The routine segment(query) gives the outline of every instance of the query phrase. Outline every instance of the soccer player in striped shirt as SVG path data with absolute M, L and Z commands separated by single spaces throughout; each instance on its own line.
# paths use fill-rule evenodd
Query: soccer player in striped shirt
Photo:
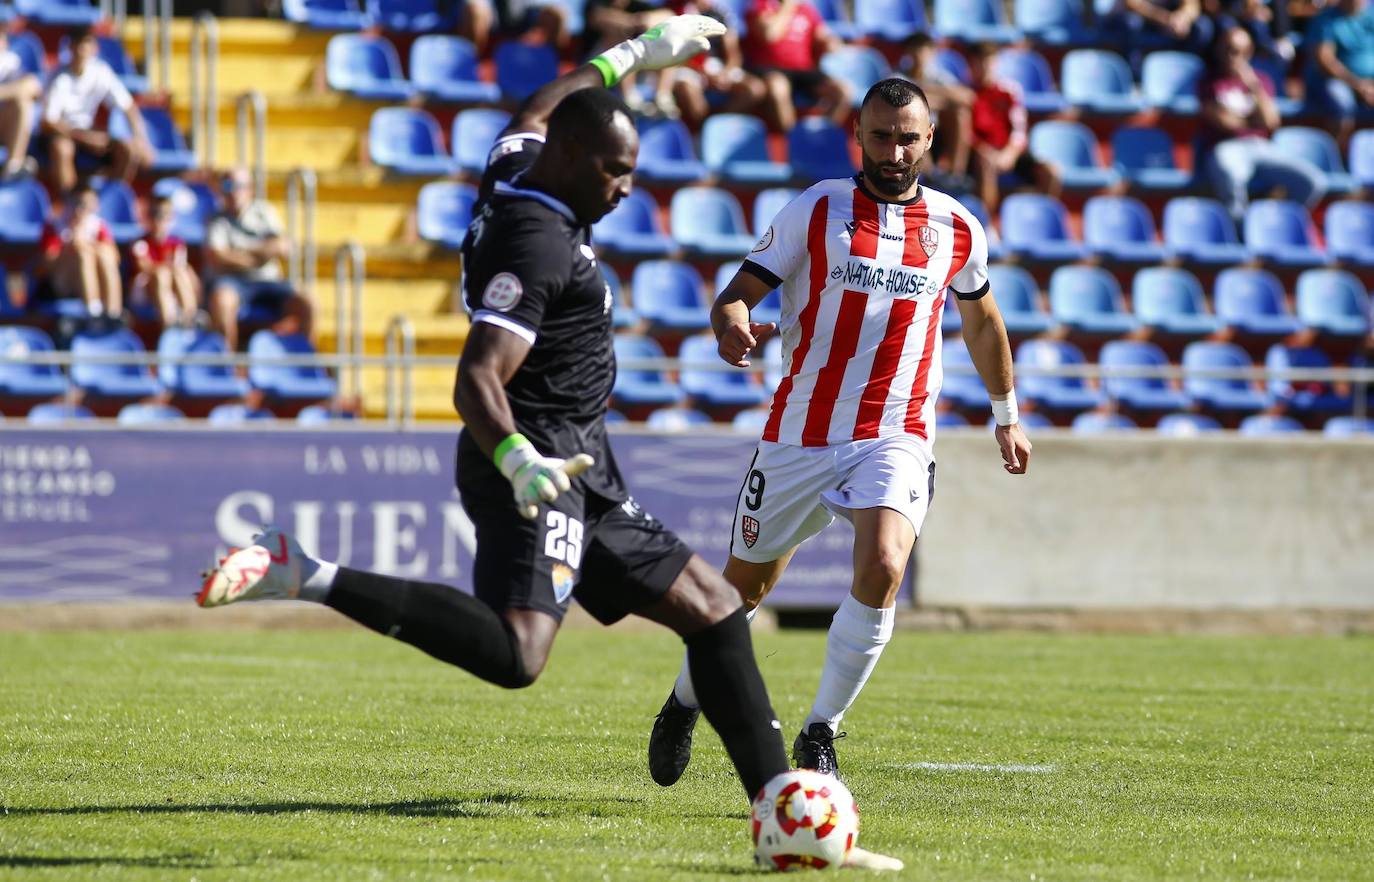
M 773 325 L 750 322 L 749 309 L 781 285 L 784 374 L 738 498 L 727 578 L 754 609 L 778 581 L 797 546 L 826 527 L 837 513 L 851 522 L 855 532 L 853 588 L 833 617 L 818 693 L 793 748 L 794 764 L 839 776 L 834 746 L 839 724 L 873 670 L 893 629 L 895 599 L 933 493 L 935 404 L 941 383 L 941 315 L 952 299 L 960 311 L 967 348 L 989 393 L 1004 470 L 1013 475 L 1025 474 L 1032 448 L 1017 420 L 1011 352 L 1002 320 L 988 286 L 986 238 L 978 220 L 954 198 L 919 184 L 917 170 L 934 137 L 927 103 L 919 86 L 891 78 L 875 84 L 864 99 L 855 133 L 863 152 L 863 174 L 818 182 L 784 207 L 712 308 L 712 323 L 724 361 L 742 367 Z M 689 763 L 697 701 L 686 665 L 654 726 L 649 749 L 650 773 L 662 785 L 674 784 Z

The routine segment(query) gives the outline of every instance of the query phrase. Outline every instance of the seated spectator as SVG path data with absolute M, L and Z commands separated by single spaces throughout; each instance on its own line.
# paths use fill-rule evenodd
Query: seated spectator
M 898 67 L 921 87 L 929 101 L 933 122 L 939 125 L 939 137 L 935 138 L 932 159 L 938 167 L 937 172 L 945 177 L 962 178 L 969 173 L 970 141 L 974 92 L 955 76 L 935 63 L 937 48 L 935 42 L 928 34 L 920 33 L 908 38 Z
M 136 267 L 136 275 L 132 286 L 131 301 L 140 305 L 151 297 L 165 326 L 190 326 L 194 324 L 198 309 L 199 282 L 188 260 L 186 244 L 170 233 L 175 214 L 170 197 L 158 197 L 151 203 L 152 228 L 149 234 L 134 244 L 131 251 Z
M 1143 37 L 1151 37 L 1201 54 L 1212 41 L 1215 30 L 1211 19 L 1203 15 L 1202 0 L 1111 0 L 1104 11 L 1102 2 L 1097 4 L 1099 24 L 1104 35 L 1115 43 L 1119 51 L 1133 56 L 1140 50 Z
M 828 28 L 815 8 L 801 0 L 753 0 L 746 15 L 747 31 L 743 46 L 746 69 L 763 79 L 766 89 L 765 105 L 769 119 L 778 131 L 786 132 L 795 126 L 796 118 L 795 94 L 815 102 L 817 111 L 844 127 L 852 111 L 850 90 L 845 84 L 823 73 L 819 68 L 820 59 L 825 53 L 843 46 L 842 41 Z
M 245 168 L 236 168 L 220 179 L 224 208 L 208 225 L 205 246 L 209 279 L 209 308 L 212 324 L 224 337 L 231 351 L 237 348 L 239 340 L 238 315 L 242 306 L 267 306 L 280 313 L 283 324 L 295 324 L 294 328 L 279 330 L 310 335 L 313 312 L 310 303 L 284 280 L 280 261 L 289 255 L 290 245 L 283 235 L 280 221 L 269 203 L 254 198 L 252 179 Z
M 1236 24 L 1218 34 L 1209 62 L 1209 74 L 1199 85 L 1204 149 L 1210 148 L 1203 164 L 1220 198 L 1239 223 L 1245 214 L 1250 186 L 1257 176 L 1283 188 L 1287 198 L 1314 206 L 1325 193 L 1325 175 L 1319 168 L 1301 157 L 1289 155 L 1275 146 L 1269 138 L 1281 123 L 1275 100 L 1275 86 L 1266 74 L 1252 68 L 1253 44 L 1248 31 Z
M 974 95 L 971 129 L 972 164 L 979 196 L 990 213 L 995 213 L 1000 202 L 1000 177 L 1011 174 L 1022 184 L 1031 184 L 1049 195 L 1058 197 L 1061 183 L 1058 175 L 1051 166 L 1035 159 L 1029 151 L 1027 113 L 1016 84 L 999 81 L 993 77 L 993 65 L 999 48 L 993 44 L 982 44 L 976 47 L 969 60 Z
M 695 58 L 686 65 L 661 72 L 674 74 L 671 84 L 673 99 L 684 121 L 692 128 L 699 128 L 710 112 L 741 113 L 756 113 L 764 101 L 766 90 L 762 79 L 744 70 L 742 52 L 736 28 L 731 27 L 723 36 L 711 39 L 711 50 Z M 718 8 L 706 0 L 674 0 L 668 4 L 674 14 L 703 14 L 731 24 L 729 12 Z
M 1345 127 L 1352 125 L 1355 112 L 1361 107 L 1374 107 L 1374 10 L 1367 0 L 1341 0 L 1316 15 L 1307 28 L 1306 44 L 1313 47 L 1313 69 L 1308 86 L 1309 100 L 1321 111 L 1337 114 Z
M 64 212 L 45 226 L 40 242 L 38 273 L 46 281 L 49 292 L 55 298 L 81 298 L 92 317 L 120 317 L 123 310 L 123 295 L 119 264 L 119 252 L 109 228 L 99 215 L 99 196 L 88 182 L 82 182 L 71 191 L 67 198 Z
M 504 39 L 526 39 L 548 44 L 562 52 L 569 46 L 570 36 L 566 11 L 556 4 L 533 3 L 528 0 L 467 0 L 463 4 L 458 29 L 460 34 L 474 43 L 479 55 L 485 55 L 494 32 Z
M 1235 24 L 1245 28 L 1250 32 L 1258 54 L 1279 60 L 1286 65 L 1295 57 L 1295 49 L 1291 37 L 1291 13 L 1288 2 L 1277 2 L 1271 3 L 1267 0 L 1205 0 L 1204 12 L 1213 19 L 1216 32 Z M 1281 90 L 1283 84 L 1275 84 Z
M 42 95 L 42 84 L 36 76 L 25 71 L 22 60 L 9 46 L 7 33 L 0 29 L 0 143 L 7 151 L 7 156 L 0 170 L 0 179 L 9 179 L 25 171 L 33 172 L 32 161 L 27 155 L 36 102 Z
M 672 13 L 661 4 L 652 0 L 589 0 L 585 9 L 585 21 L 584 42 L 588 57 L 594 56 L 625 40 L 630 39 L 666 20 Z M 633 110 L 651 116 L 677 116 L 679 112 L 672 95 L 676 78 L 673 69 L 658 71 L 652 104 L 646 104 L 639 89 L 637 75 L 624 76 L 617 85 L 622 97 Z
M 78 151 L 99 160 L 111 177 L 131 182 L 140 167 L 151 161 L 152 153 L 141 115 L 130 94 L 109 65 L 99 58 L 97 38 L 91 30 L 82 27 L 71 34 L 71 62 L 53 77 L 48 87 L 41 128 L 50 159 L 54 187 L 63 194 L 77 184 L 76 155 Z M 129 120 L 133 137 L 132 141 L 116 141 L 106 131 L 96 128 L 97 113 L 102 105 L 123 111 Z

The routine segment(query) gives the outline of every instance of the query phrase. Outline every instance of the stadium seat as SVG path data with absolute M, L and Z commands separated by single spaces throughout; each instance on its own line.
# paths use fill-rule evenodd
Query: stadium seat
M 1182 409 L 1188 407 L 1189 399 L 1184 393 L 1171 387 L 1166 378 L 1158 377 L 1112 375 L 1111 368 L 1164 368 L 1169 366 L 1168 356 L 1156 344 L 1135 340 L 1112 340 L 1103 345 L 1099 355 L 1099 363 L 1104 372 L 1103 384 L 1106 394 L 1131 410 L 1156 412 Z
M 172 234 L 191 246 L 198 246 L 203 244 L 208 224 L 218 209 L 215 193 L 204 183 L 192 185 L 178 178 L 163 178 L 154 184 L 152 191 L 155 196 L 164 196 L 170 198 L 174 214 Z
M 73 421 L 94 419 L 95 415 L 90 409 L 82 405 L 76 404 L 50 402 L 35 405 L 29 411 L 26 418 L 28 423 L 32 425 L 49 425 Z
M 476 188 L 470 185 L 448 181 L 436 181 L 424 185 L 419 192 L 417 206 L 417 231 L 422 239 L 453 249 L 460 249 L 472 216 L 473 207 L 478 196 Z
M 924 0 L 854 0 L 853 6 L 855 28 L 861 35 L 899 44 L 914 34 L 929 31 Z
M 1049 369 L 1079 366 L 1086 363 L 1082 351 L 1071 343 L 1057 340 L 1031 339 L 1021 343 L 1017 349 L 1015 359 L 1020 397 L 1045 409 L 1059 411 L 1079 411 L 1093 409 L 1102 403 L 1103 396 L 1091 388 L 1083 377 L 1035 373 L 1036 369 Z
M 772 289 L 750 312 L 750 320 L 757 323 L 780 322 L 781 318 L 781 294 L 780 289 Z M 715 294 L 722 292 L 738 271 L 740 266 L 739 262 L 727 262 L 720 265 L 715 276 Z
M 1096 137 L 1085 125 L 1074 121 L 1047 120 L 1036 123 L 1030 130 L 1029 141 L 1031 153 L 1038 159 L 1055 167 L 1065 188 L 1099 190 L 1114 186 L 1120 180 L 1120 174 L 1115 168 L 1104 166 Z
M 1141 71 L 1141 90 L 1144 102 L 1149 107 L 1179 115 L 1194 116 L 1199 112 L 1198 84 L 1205 73 L 1206 65 L 1198 55 L 1177 51 L 1154 51 L 1145 56 Z
M 1270 378 L 1267 389 L 1275 399 L 1285 404 L 1288 409 L 1302 413 L 1330 413 L 1350 410 L 1352 397 L 1336 392 L 1328 381 Z M 1333 365 L 1328 355 L 1321 350 L 1311 346 L 1293 347 L 1276 344 L 1267 351 L 1264 365 L 1268 371 L 1330 369 Z
M 670 206 L 670 222 L 673 238 L 687 249 L 702 255 L 725 257 L 737 257 L 749 253 L 756 240 L 751 236 L 738 200 L 728 191 L 712 187 L 686 187 L 675 191 Z
M 1166 204 L 1163 219 L 1163 233 L 1165 245 L 1173 252 L 1197 263 L 1212 265 L 1229 265 L 1246 261 L 1250 255 L 1249 249 L 1239 242 L 1232 219 L 1220 202 L 1214 199 L 1198 197 L 1175 197 Z
M 621 280 L 616 272 L 608 263 L 600 262 L 599 266 L 606 285 L 610 290 L 612 301 L 612 327 L 617 331 L 639 325 L 640 318 L 624 297 Z
M 326 51 L 326 80 L 331 89 L 368 99 L 387 101 L 404 101 L 414 92 L 413 88 L 403 75 L 400 60 L 395 48 L 387 38 L 357 34 L 338 34 L 330 38 Z
M 1333 137 L 1324 129 L 1294 126 L 1284 126 L 1275 131 L 1271 137 L 1272 142 L 1285 155 L 1306 159 L 1325 173 L 1328 194 L 1347 194 L 1357 190 L 1356 180 L 1345 168 L 1338 145 Z
M 655 410 L 648 417 L 645 422 L 646 428 L 654 431 L 667 432 L 686 432 L 694 427 L 711 424 L 711 419 L 709 415 L 699 410 L 685 407 L 669 407 Z
M 500 88 L 494 83 L 483 82 L 479 79 L 477 51 L 471 42 L 461 37 L 428 33 L 415 40 L 410 49 L 410 80 L 416 90 L 429 97 L 442 101 L 461 103 L 494 103 L 500 100 Z
M 828 28 L 844 41 L 852 42 L 859 38 L 861 34 L 849 15 L 845 4 L 839 0 L 807 0 L 821 15 Z M 743 35 L 747 15 L 750 4 L 749 0 L 726 0 L 724 5 L 732 11 L 733 23 L 727 19 L 727 25 L 734 27 Z
M 858 107 L 870 87 L 879 81 L 891 75 L 891 68 L 882 53 L 872 47 L 858 46 L 843 46 L 825 53 L 820 60 L 820 70 L 832 78 L 848 85 L 854 106 Z
M 1114 164 L 1131 184 L 1144 190 L 1159 191 L 1182 190 L 1191 184 L 1193 172 L 1176 167 L 1172 140 L 1163 130 L 1151 127 L 1128 127 L 1118 129 L 1112 134 L 1111 144 Z
M 1120 263 L 1159 263 L 1170 256 L 1167 248 L 1158 242 L 1153 216 L 1142 202 L 1130 196 L 1095 196 L 1088 200 L 1083 209 L 1083 226 L 1085 243 L 1095 255 L 1111 258 Z
M 516 41 L 504 42 L 496 48 L 493 54 L 496 67 L 496 81 L 504 98 L 508 100 L 523 101 L 544 85 L 558 76 L 558 57 L 553 47 L 545 44 L 529 44 Z
M 146 232 L 137 215 L 136 195 L 128 184 L 121 180 L 109 180 L 100 185 L 98 194 L 99 202 L 99 214 L 106 223 L 116 243 L 121 246 L 127 245 L 143 237 Z
M 789 153 L 794 174 L 808 182 L 831 178 L 845 178 L 853 176 L 856 171 L 849 150 L 852 136 L 828 119 L 817 117 L 809 117 L 800 120 L 788 134 Z
M 316 404 L 304 407 L 296 415 L 296 424 L 311 426 L 322 426 L 337 422 L 350 422 L 356 419 L 356 415 L 349 411 L 335 410 L 328 406 Z
M 1225 325 L 1252 336 L 1269 337 L 1284 337 L 1301 329 L 1301 324 L 1288 309 L 1282 284 L 1272 273 L 1261 269 L 1236 267 L 1224 270 L 1217 276 L 1214 292 L 1214 301 L 1217 318 Z
M 0 326 L 0 399 L 36 400 L 56 397 L 67 390 L 67 382 L 58 365 L 25 362 L 32 354 L 53 352 L 55 348 L 51 338 L 43 331 L 36 328 L 15 325 L 11 326 Z
M 46 81 L 49 70 L 45 48 L 41 38 L 31 30 L 22 30 L 8 34 L 9 48 L 20 58 L 22 71 L 37 76 L 41 81 Z
M 944 46 L 936 48 L 932 61 L 934 68 L 954 81 L 966 86 L 971 86 L 972 76 L 968 62 L 962 52 L 952 47 Z
M 1035 193 L 1015 193 L 1003 199 L 1000 214 L 1003 247 L 1010 253 L 1029 259 L 1062 263 L 1082 259 L 1087 253 L 1086 248 L 1073 238 L 1069 228 L 1067 211 L 1062 203 L 1051 197 Z
M 1327 420 L 1323 427 L 1323 435 L 1330 437 L 1348 438 L 1364 435 L 1374 435 L 1374 419 L 1364 418 L 1363 419 L 1351 416 L 1336 416 Z
M 1197 277 L 1187 270 L 1170 267 L 1149 267 L 1136 272 L 1132 282 L 1132 306 L 1137 319 L 1148 328 L 1169 335 L 1185 337 L 1203 337 L 1217 332 L 1223 326 L 1218 318 L 1208 313 L 1203 289 Z
M 387 31 L 411 33 L 441 33 L 452 31 L 455 25 L 457 5 L 444 4 L 436 0 L 367 0 L 367 13 L 371 23 Z
M 676 261 L 652 260 L 639 263 L 635 268 L 632 279 L 633 306 L 638 314 L 659 328 L 666 330 L 695 332 L 709 328 L 708 307 L 704 301 L 702 291 L 704 283 L 696 269 L 688 264 Z
M 1019 41 L 1022 36 L 1020 30 L 1008 23 L 1002 0 L 933 0 L 933 19 L 934 31 L 945 38 L 971 43 L 989 42 L 1010 43 Z
M 1264 199 L 1254 201 L 1248 206 L 1244 220 L 1244 242 L 1253 254 L 1283 267 L 1302 267 L 1319 265 L 1326 262 L 1326 256 L 1321 248 L 1309 212 L 1301 204 L 1285 200 Z
M 971 426 L 969 420 L 957 411 L 949 410 L 937 411 L 936 418 L 936 427 L 938 430 L 964 428 Z
M 206 417 L 208 424 L 215 426 L 221 426 L 241 425 L 249 422 L 266 421 L 271 421 L 275 419 L 275 415 L 267 410 L 259 408 L 250 408 L 247 404 L 236 402 L 228 402 L 214 407 Z
M 1305 430 L 1301 423 L 1291 417 L 1271 414 L 1252 414 L 1242 419 L 1239 424 L 1238 431 L 1240 435 L 1251 437 L 1303 433 Z
M 467 172 L 480 173 L 486 166 L 487 158 L 496 139 L 509 123 L 512 116 L 507 111 L 485 108 L 470 108 L 457 113 L 452 124 L 452 148 L 454 157 L 460 169 Z
M 1327 207 L 1324 225 L 1328 251 L 1340 261 L 1367 267 L 1374 266 L 1374 205 L 1364 201 L 1346 200 L 1333 203 Z
M 1050 315 L 1059 323 L 1078 333 L 1094 336 L 1116 337 L 1138 329 L 1138 320 L 1126 311 L 1119 284 L 1111 273 L 1099 267 L 1081 266 L 1062 266 L 1052 273 L 1049 284 Z
M 702 159 L 707 168 L 727 179 L 743 183 L 767 184 L 787 182 L 792 176 L 791 166 L 771 161 L 767 152 L 767 130 L 762 120 L 751 115 L 722 113 L 708 117 L 702 127 L 701 134 Z
M 368 145 L 371 161 L 385 169 L 405 175 L 432 177 L 447 175 L 453 170 L 454 162 L 444 151 L 440 129 L 433 116 L 421 109 L 397 107 L 387 107 L 374 112 L 369 126 Z
M 1060 82 L 1065 99 L 1071 105 L 1085 111 L 1102 114 L 1119 115 L 1139 112 L 1143 106 L 1135 91 L 1130 65 L 1120 56 L 1113 52 L 1099 49 L 1076 49 L 1067 53 L 1062 63 Z
M 1025 108 L 1031 114 L 1046 115 L 1059 113 L 1067 107 L 1067 103 L 1055 84 L 1052 71 L 1048 63 L 1040 53 L 1032 49 L 1022 48 L 1005 48 L 998 53 L 994 65 L 994 76 L 1000 80 L 1008 81 L 1020 87 Z
M 88 356 L 103 357 L 129 354 L 143 356 L 146 351 L 141 340 L 128 329 L 121 327 L 105 333 L 85 332 L 75 335 L 71 342 L 72 363 L 71 378 L 73 384 L 87 393 L 89 397 L 112 399 L 139 399 L 157 394 L 161 390 L 159 385 L 147 366 L 136 364 L 113 364 L 88 361 Z
M 0 245 L 34 245 L 39 242 L 45 223 L 52 209 L 45 188 L 32 178 L 27 177 L 0 182 Z
M 770 412 L 769 407 L 756 407 L 743 410 L 735 414 L 731 422 L 732 429 L 739 433 L 757 437 L 761 436 L 766 425 Z
M 1076 434 L 1089 434 L 1093 435 L 1116 432 L 1137 430 L 1139 426 L 1127 416 L 1117 413 L 1104 413 L 1097 411 L 1089 411 L 1076 415 L 1071 424 L 1071 429 Z
M 770 188 L 757 192 L 753 207 L 753 230 L 756 236 L 762 237 L 770 226 L 776 214 L 802 191 L 790 188 Z
M 132 427 L 153 426 L 178 422 L 185 419 L 185 414 L 171 405 L 158 403 L 131 403 L 121 408 L 117 415 L 117 423 L 123 427 Z
M 682 365 L 679 375 L 679 383 L 689 397 L 709 407 L 757 406 L 766 400 L 767 394 L 751 373 L 738 369 L 732 369 L 722 361 L 718 353 L 718 344 L 713 334 L 709 333 L 685 338 L 678 355 Z
M 941 392 L 941 397 L 965 408 L 986 411 L 989 407 L 988 393 L 969 355 L 965 341 L 960 337 L 953 337 L 943 341 L 941 352 L 944 370 Z
M 324 368 L 305 365 L 268 364 L 264 360 L 278 357 L 316 355 L 315 349 L 307 338 L 298 334 L 278 335 L 269 330 L 260 330 L 249 339 L 248 354 L 253 359 L 249 367 L 249 380 L 253 387 L 262 390 L 271 399 L 287 401 L 331 399 L 336 391 L 336 383 Z
M 1254 382 L 1246 379 L 1199 376 L 1187 372 L 1202 370 L 1229 370 L 1254 368 L 1253 363 L 1243 349 L 1232 343 L 1198 341 L 1189 344 L 1183 349 L 1182 362 L 1185 372 L 1183 383 L 1185 393 L 1193 400 L 1215 410 L 1250 412 L 1261 410 L 1270 404 L 1268 395 L 1260 391 Z
M 1084 25 L 1080 0 L 1013 0 L 1013 23 L 1022 32 L 1035 41 L 1055 46 L 1076 45 L 1092 38 Z
M 1365 188 L 1374 188 L 1374 129 L 1364 129 L 1353 134 L 1350 140 L 1348 151 L 1348 167 L 1357 184 Z
M 1055 322 L 1043 308 L 1038 295 L 1038 286 L 1029 272 L 1022 267 L 1006 264 L 993 264 L 988 267 L 990 290 L 998 306 L 1008 333 L 1015 336 L 1027 336 L 1043 333 L 1055 327 Z
M 960 203 L 973 214 L 983 228 L 987 242 L 988 258 L 992 260 L 1001 259 L 1004 249 L 996 229 L 992 224 L 985 205 L 978 196 L 971 194 L 964 194 L 957 197 Z
M 283 0 L 282 9 L 284 18 L 295 23 L 322 30 L 353 31 L 360 30 L 368 26 L 369 22 L 367 15 L 361 9 L 356 0 Z
M 955 302 L 947 302 L 941 305 L 941 332 L 946 335 L 962 332 L 962 316 Z
M 13 0 L 13 7 L 17 15 L 40 25 L 67 27 L 90 26 L 100 21 L 102 13 L 100 7 L 85 0 Z
M 184 355 L 226 355 L 228 351 L 224 338 L 219 334 L 211 331 L 172 327 L 163 331 L 158 342 L 159 368 L 158 376 L 162 385 L 180 397 L 205 400 L 210 399 L 224 400 L 241 398 L 249 392 L 249 383 L 237 375 L 232 365 L 180 364 L 178 359 Z
M 151 170 L 160 173 L 178 173 L 192 170 L 199 164 L 196 155 L 189 147 L 185 138 L 166 109 L 155 107 L 140 107 L 148 139 L 154 152 Z M 112 137 L 124 139 L 132 136 L 130 125 L 124 113 L 115 108 L 109 115 L 109 131 Z
M 618 363 L 613 394 L 616 400 L 625 405 L 636 406 L 654 406 L 680 403 L 685 397 L 685 393 L 658 368 L 651 369 L 627 367 L 625 363 L 637 360 L 666 358 L 658 342 L 645 336 L 617 334 L 613 341 L 615 355 Z
M 681 120 L 643 120 L 639 123 L 640 145 L 636 175 L 652 181 L 676 183 L 692 183 L 705 178 L 708 172 L 705 166 L 697 157 L 691 134 Z
M 1328 269 L 1311 269 L 1303 272 L 1296 281 L 1296 312 L 1298 320 L 1306 327 L 1316 329 L 1325 334 L 1341 337 L 1362 337 L 1370 331 L 1370 297 L 1359 279 L 1344 270 Z
M 636 189 L 620 201 L 618 206 L 594 225 L 592 235 L 593 243 L 607 250 L 630 257 L 661 257 L 674 253 L 677 244 L 663 231 L 659 215 L 659 207 L 653 196 L 645 190 Z
M 1189 437 L 1211 432 L 1222 431 L 1222 426 L 1216 419 L 1202 414 L 1186 413 L 1175 413 L 1162 416 L 1156 425 L 1157 434 L 1175 437 Z

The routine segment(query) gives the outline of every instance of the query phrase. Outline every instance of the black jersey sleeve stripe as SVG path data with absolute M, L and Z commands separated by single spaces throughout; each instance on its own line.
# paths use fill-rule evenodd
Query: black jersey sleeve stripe
M 740 271 L 748 273 L 768 285 L 770 290 L 780 287 L 784 281 L 764 267 L 750 260 L 746 259 L 740 267 Z
M 978 300 L 985 296 L 990 289 L 990 282 L 986 281 L 977 291 L 966 293 L 960 292 L 952 288 L 950 290 L 954 291 L 955 295 L 959 300 L 970 301 Z
M 479 310 L 473 314 L 473 321 L 489 323 L 515 334 L 533 345 L 537 337 L 537 332 L 524 324 L 498 312 L 487 310 Z

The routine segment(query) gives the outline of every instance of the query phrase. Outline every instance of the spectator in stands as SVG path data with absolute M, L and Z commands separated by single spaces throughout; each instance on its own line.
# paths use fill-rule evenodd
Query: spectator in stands
M 506 39 L 527 39 L 549 44 L 561 52 L 568 47 L 570 40 L 567 12 L 557 4 L 533 2 L 529 0 L 466 0 L 462 7 L 458 33 L 473 42 L 480 54 L 485 54 L 493 32 Z
M 1254 41 L 1257 54 L 1277 59 L 1286 65 L 1294 58 L 1295 50 L 1291 37 L 1291 12 L 1287 0 L 1272 3 L 1267 0 L 1205 0 L 1204 12 L 1213 19 L 1215 30 L 1219 31 L 1234 24 L 1244 27 L 1249 31 Z M 1282 84 L 1276 82 L 1276 86 L 1281 90 Z
M 1104 11 L 1102 2 L 1097 4 L 1099 24 L 1105 36 L 1114 41 L 1122 53 L 1135 54 L 1145 36 L 1152 35 L 1195 52 L 1205 51 L 1215 32 L 1212 20 L 1203 15 L 1203 0 L 1111 0 Z
M 46 282 L 51 295 L 57 298 L 81 298 L 92 317 L 120 317 L 123 310 L 123 295 L 119 264 L 119 252 L 109 228 L 99 216 L 99 196 L 88 182 L 81 182 L 65 198 L 64 212 L 45 226 L 40 242 L 38 272 Z
M 1247 29 L 1234 24 L 1218 34 L 1209 61 L 1209 73 L 1199 86 L 1203 128 L 1204 166 L 1222 200 L 1239 223 L 1248 203 L 1248 190 L 1257 175 L 1283 187 L 1288 198 L 1313 206 L 1325 192 L 1325 175 L 1319 168 L 1298 156 L 1289 155 L 1277 148 L 1269 138 L 1281 122 L 1274 98 L 1275 86 L 1266 74 L 1252 68 L 1253 42 Z
M 907 40 L 899 68 L 923 89 L 929 102 L 933 121 L 939 124 L 939 137 L 933 142 L 932 159 L 938 166 L 937 174 L 949 178 L 963 179 L 969 173 L 972 114 L 975 93 L 954 75 L 936 63 L 937 48 L 934 40 L 927 33 L 918 33 Z M 937 187 L 942 190 L 959 189 L 946 185 Z
M 27 155 L 36 102 L 42 95 L 42 85 L 38 78 L 24 69 L 22 58 L 9 47 L 7 33 L 0 29 L 0 145 L 7 149 L 7 156 L 0 170 L 0 179 L 9 179 L 25 171 L 32 172 L 32 161 Z
M 49 154 L 54 185 L 59 192 L 66 192 L 77 184 L 76 156 L 79 151 L 107 165 L 110 176 L 132 182 L 140 167 L 151 160 L 152 152 L 140 113 L 127 89 L 108 65 L 98 57 L 98 40 L 89 28 L 79 28 L 70 36 L 71 62 L 54 76 L 48 87 L 41 128 Z M 96 128 L 97 113 L 102 105 L 123 111 L 129 120 L 133 138 L 127 141 L 114 140 L 105 129 Z
M 670 17 L 673 13 L 661 3 L 650 0 L 588 0 L 584 14 L 586 24 L 583 41 L 589 58 L 625 40 L 633 38 Z M 676 116 L 680 113 L 672 98 L 677 75 L 671 69 L 658 72 L 652 102 L 647 105 L 640 93 L 638 75 L 623 77 L 617 87 L 628 106 L 637 112 L 652 116 Z
M 1374 107 L 1374 9 L 1367 0 L 1341 0 L 1316 15 L 1307 29 L 1306 44 L 1313 47 L 1313 77 L 1309 83 L 1309 99 L 1320 110 L 1337 113 L 1345 125 L 1351 126 L 1356 109 Z
M 826 26 L 817 9 L 802 0 L 753 0 L 746 15 L 747 32 L 743 45 L 746 69 L 763 79 L 766 89 L 765 104 L 770 120 L 779 131 L 788 132 L 796 123 L 796 107 L 794 94 L 816 102 L 816 110 L 844 127 L 852 111 L 852 95 L 845 84 L 823 73 L 819 68 L 820 59 L 827 52 L 840 47 L 844 43 Z
M 290 247 L 282 232 L 280 220 L 268 202 L 254 198 L 252 178 L 245 168 L 237 168 L 224 175 L 221 181 L 224 208 L 209 224 L 206 237 L 206 259 L 211 278 L 209 282 L 209 309 L 213 326 L 223 335 L 229 348 L 235 350 L 239 341 L 238 317 L 241 306 L 268 306 L 281 316 L 281 331 L 310 335 L 313 312 L 310 302 L 284 280 L 281 260 L 288 256 Z
M 1058 197 L 1061 187 L 1059 176 L 1051 166 L 1035 159 L 1029 151 L 1027 115 L 1017 84 L 998 81 L 993 75 L 993 65 L 999 48 L 994 44 L 987 43 L 976 46 L 969 60 L 974 96 L 971 127 L 972 165 L 979 195 L 989 212 L 995 212 L 1000 202 L 999 177 L 1010 173 L 1025 184 L 1031 184 L 1049 195 Z
M 199 282 L 188 260 L 186 244 L 170 233 L 175 214 L 170 196 L 155 198 L 151 205 L 152 228 L 149 234 L 134 244 L 131 250 L 136 267 L 136 275 L 132 286 L 131 299 L 136 305 L 151 297 L 157 308 L 164 326 L 192 326 L 195 322 L 198 306 Z
M 711 50 L 680 67 L 668 69 L 673 74 L 672 96 L 684 121 L 692 128 L 699 128 L 714 106 L 716 112 L 739 113 L 756 113 L 766 97 L 766 89 L 761 78 L 745 70 L 740 42 L 730 12 L 712 5 L 708 0 L 674 0 L 668 4 L 674 14 L 702 14 L 724 21 L 730 29 L 721 37 L 711 39 Z

